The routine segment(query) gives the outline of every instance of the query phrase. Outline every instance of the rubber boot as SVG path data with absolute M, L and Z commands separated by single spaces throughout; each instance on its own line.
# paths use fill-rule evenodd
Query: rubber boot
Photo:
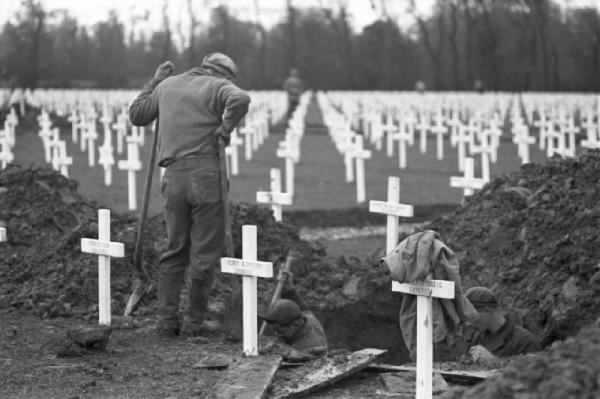
M 163 274 L 159 278 L 158 291 L 159 306 L 158 313 L 159 318 L 156 330 L 159 335 L 169 337 L 173 337 L 179 334 L 180 327 L 178 314 L 181 289 L 183 284 L 183 272 Z
M 184 321 L 181 330 L 180 335 L 189 337 L 203 335 L 220 330 L 218 323 L 206 319 L 208 300 L 212 281 L 194 279 L 190 279 L 188 283 L 187 307 L 184 314 Z

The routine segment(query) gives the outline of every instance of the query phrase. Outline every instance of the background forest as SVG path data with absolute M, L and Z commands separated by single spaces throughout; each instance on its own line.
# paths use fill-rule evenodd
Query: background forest
M 475 81 L 479 79 L 487 90 L 510 91 L 600 91 L 600 15 L 598 7 L 576 8 L 558 4 L 551 0 L 437 0 L 432 13 L 425 15 L 417 12 L 412 1 L 406 1 L 406 10 L 414 22 L 408 27 L 402 27 L 384 11 L 379 19 L 358 32 L 352 28 L 345 3 L 340 0 L 335 8 L 297 8 L 288 0 L 286 10 L 279 23 L 268 29 L 257 23 L 236 19 L 228 8 L 221 6 L 205 11 L 211 13 L 210 23 L 200 23 L 193 12 L 187 12 L 187 32 L 163 10 L 163 27 L 152 32 L 139 33 L 130 27 L 136 21 L 124 21 L 114 11 L 92 27 L 81 25 L 68 11 L 46 9 L 41 1 L 25 0 L 16 16 L 2 26 L 0 34 L 0 85 L 36 87 L 138 88 L 151 77 L 157 64 L 171 58 L 179 72 L 198 65 L 206 52 L 220 51 L 230 55 L 241 69 L 239 85 L 247 89 L 279 89 L 290 68 L 297 67 L 309 88 L 324 90 L 412 90 L 416 81 L 422 80 L 430 90 L 472 90 Z M 186 0 L 190 11 L 195 0 Z

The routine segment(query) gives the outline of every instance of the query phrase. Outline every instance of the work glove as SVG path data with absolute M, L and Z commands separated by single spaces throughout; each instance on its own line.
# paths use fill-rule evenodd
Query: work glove
M 219 139 L 223 139 L 225 145 L 228 146 L 230 142 L 230 134 L 226 133 L 222 126 L 219 126 L 213 133 L 213 137 L 218 146 L 219 140 Z
M 293 273 L 289 271 L 284 270 L 280 270 L 277 279 L 282 282 L 282 292 L 285 293 L 292 291 L 294 289 L 293 280 Z
M 170 61 L 166 61 L 158 66 L 155 72 L 154 77 L 155 80 L 162 81 L 172 74 L 172 73 L 174 69 L 174 64 Z

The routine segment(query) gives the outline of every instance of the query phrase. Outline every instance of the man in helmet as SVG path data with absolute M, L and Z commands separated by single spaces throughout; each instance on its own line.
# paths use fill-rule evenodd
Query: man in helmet
M 212 53 L 204 57 L 201 65 L 181 74 L 170 77 L 174 66 L 169 60 L 158 66 L 153 79 L 148 82 L 130 107 L 129 116 L 133 125 L 144 126 L 159 118 L 158 126 L 159 130 L 157 154 L 158 165 L 166 168 L 162 181 L 162 194 L 165 200 L 165 216 L 168 240 L 167 248 L 160 258 L 158 291 L 159 301 L 157 332 L 164 336 L 194 336 L 215 329 L 215 323 L 206 319 L 208 295 L 214 280 L 216 268 L 224 247 L 225 236 L 223 219 L 224 215 L 221 198 L 218 138 L 222 138 L 228 144 L 231 132 L 248 111 L 250 96 L 233 83 L 238 73 L 235 63 L 226 54 Z M 187 305 L 181 324 L 178 313 L 180 294 L 184 279 L 188 279 Z
M 321 324 L 294 287 L 292 273 L 288 271 L 280 271 L 278 279 L 283 282 L 281 298 L 275 301 L 264 314 L 258 316 L 267 322 L 269 330 L 277 336 L 280 342 L 287 346 L 281 351 L 285 359 L 292 361 L 304 361 L 327 353 L 328 347 L 326 335 Z

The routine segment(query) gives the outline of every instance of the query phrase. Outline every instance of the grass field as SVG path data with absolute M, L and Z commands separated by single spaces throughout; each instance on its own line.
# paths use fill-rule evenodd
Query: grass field
M 325 134 L 306 133 L 301 141 L 301 159 L 296 165 L 295 192 L 294 205 L 284 208 L 284 215 L 286 210 L 339 209 L 357 207 L 367 208 L 369 199 L 385 200 L 387 193 L 387 176 L 397 176 L 401 177 L 401 202 L 416 205 L 451 203 L 460 203 L 462 190 L 449 187 L 450 176 L 458 175 L 456 149 L 451 147 L 448 141 L 445 142 L 445 160 L 437 161 L 435 157 L 435 141 L 433 137 L 428 140 L 426 154 L 421 154 L 418 149 L 418 141 L 408 150 L 408 167 L 404 170 L 398 169 L 397 148 L 394 157 L 387 158 L 384 151 L 377 152 L 373 149 L 373 157 L 366 161 L 366 175 L 367 203 L 357 204 L 355 183 L 345 183 L 343 157 L 336 150 L 330 138 Z M 64 127 L 61 131 L 61 138 L 67 141 L 67 153 L 74 158 L 74 164 L 70 168 L 70 176 L 79 182 L 81 193 L 116 211 L 127 211 L 127 175 L 125 171 L 113 170 L 113 186 L 104 187 L 102 166 L 88 167 L 86 153 L 80 151 L 78 145 L 72 143 L 70 129 Z M 280 167 L 284 176 L 284 161 L 274 156 L 279 141 L 283 139 L 283 134 L 271 134 L 255 154 L 251 162 L 243 161 L 243 151 L 240 152 L 240 174 L 231 178 L 231 200 L 255 203 L 256 191 L 269 189 L 269 168 Z M 26 165 L 33 163 L 44 165 L 42 140 L 38 137 L 36 129 L 19 127 L 15 150 L 15 163 Z M 501 142 L 498 163 L 490 165 L 492 177 L 519 169 L 520 165 L 516 145 L 508 142 Z M 149 132 L 146 137 L 146 144 L 140 151 L 145 170 L 137 174 L 138 205 L 140 207 L 151 139 Z M 154 214 L 163 210 L 158 172 L 155 168 L 150 213 Z M 546 156 L 531 145 L 531 162 L 542 162 Z M 480 171 L 480 166 L 476 159 L 476 176 Z M 115 159 L 125 159 L 126 155 L 115 155 Z

